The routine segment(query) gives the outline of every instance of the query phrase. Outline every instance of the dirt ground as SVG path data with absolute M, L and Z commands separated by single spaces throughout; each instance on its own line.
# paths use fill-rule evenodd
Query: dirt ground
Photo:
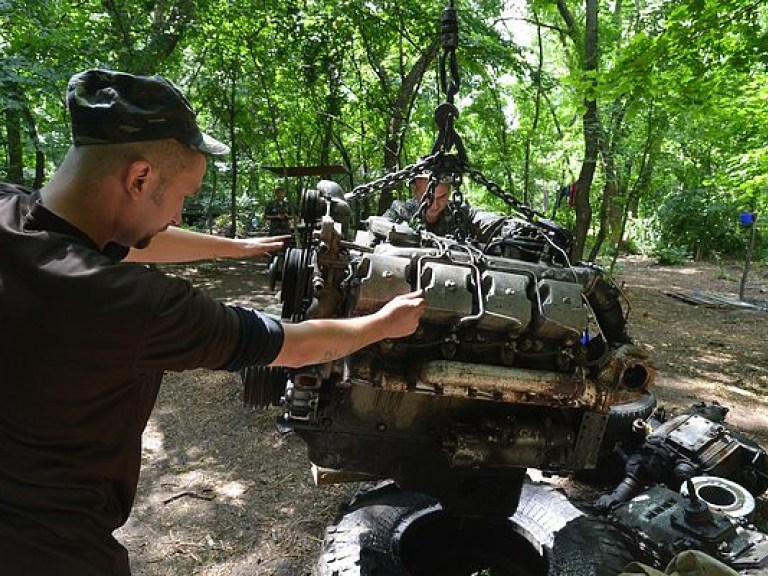
M 304 444 L 296 435 L 280 433 L 274 424 L 280 409 L 257 411 L 242 407 L 239 375 L 201 370 L 168 374 L 144 438 L 143 470 L 133 516 L 116 535 L 130 550 L 134 576 L 295 576 L 309 574 L 326 526 L 353 491 L 355 486 L 314 487 Z M 660 404 L 669 408 L 686 407 L 699 400 L 716 401 L 730 408 L 726 422 L 768 448 L 768 312 L 728 307 L 693 306 L 664 293 L 699 290 L 737 296 L 742 269 L 737 265 L 692 264 L 662 268 L 646 258 L 620 259 L 615 275 L 630 303 L 629 333 L 654 359 L 658 371 L 655 391 Z M 224 301 L 261 308 L 275 302 L 268 290 L 263 263 L 220 262 L 187 267 L 167 267 L 170 273 L 182 274 Z M 768 267 L 752 270 L 745 299 L 768 308 Z M 762 512 L 768 505 L 765 495 L 758 502 Z M 561 483 L 568 492 L 567 479 Z

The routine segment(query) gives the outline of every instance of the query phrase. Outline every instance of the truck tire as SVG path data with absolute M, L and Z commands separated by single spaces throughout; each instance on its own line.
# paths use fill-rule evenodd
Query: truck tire
M 557 491 L 546 485 L 524 484 L 518 509 L 511 518 L 493 518 L 455 515 L 444 510 L 434 498 L 419 492 L 398 490 L 390 483 L 385 483 L 356 495 L 349 509 L 326 532 L 321 552 L 314 572 L 315 576 L 465 576 L 480 573 L 504 576 L 616 576 L 632 559 L 619 533 L 601 519 L 586 516 Z

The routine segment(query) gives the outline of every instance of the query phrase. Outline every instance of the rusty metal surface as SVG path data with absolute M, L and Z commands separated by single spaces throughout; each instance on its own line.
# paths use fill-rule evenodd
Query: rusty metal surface
M 607 410 L 611 405 L 630 402 L 647 393 L 651 387 L 653 370 L 649 368 L 649 377 L 644 380 L 643 385 L 630 387 L 622 386 L 620 380 L 611 373 L 609 383 L 587 378 L 579 371 L 567 373 L 444 360 L 434 360 L 420 364 L 417 374 L 405 374 L 394 371 L 373 375 L 366 364 L 359 364 L 353 368 L 350 377 L 356 383 L 374 384 L 385 390 L 483 400 L 522 405 L 585 408 L 602 411 Z M 631 366 L 643 366 L 642 359 L 633 357 Z

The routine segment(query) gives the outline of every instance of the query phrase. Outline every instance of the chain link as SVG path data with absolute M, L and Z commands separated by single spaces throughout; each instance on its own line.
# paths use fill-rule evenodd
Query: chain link
M 434 154 L 424 157 L 417 162 L 398 171 L 388 173 L 376 180 L 357 186 L 350 192 L 344 195 L 347 201 L 354 200 L 365 199 L 375 192 L 393 189 L 403 182 L 407 182 L 416 176 L 428 170 L 434 165 L 435 161 L 443 152 L 439 152 Z
M 459 36 L 458 17 L 456 9 L 452 6 L 444 9 L 441 15 L 441 40 L 444 50 L 439 60 L 440 83 L 442 91 L 446 96 L 447 102 L 453 104 L 454 100 L 454 96 L 458 93 L 461 83 L 456 54 L 456 49 L 459 43 Z
M 501 186 L 487 178 L 482 172 L 464 165 L 463 168 L 464 172 L 469 175 L 473 181 L 483 186 L 490 192 L 504 201 L 510 206 L 529 219 L 533 219 L 536 217 L 543 218 L 544 216 L 520 201 L 515 196 L 501 188 Z
M 400 184 L 409 181 L 416 176 L 439 166 L 440 157 L 444 157 L 444 153 L 440 151 L 424 157 L 417 162 L 395 172 L 388 173 L 380 178 L 358 186 L 344 196 L 347 201 L 365 199 L 375 193 L 396 188 Z M 465 163 L 461 163 L 459 167 L 460 172 L 468 175 L 474 181 L 505 202 L 514 209 L 529 219 L 544 218 L 544 216 L 519 200 L 513 195 L 503 189 L 500 185 L 486 177 L 480 170 L 471 168 Z M 424 205 L 429 206 L 433 197 L 435 185 L 430 181 L 433 189 L 428 189 L 419 213 L 424 213 Z M 463 195 L 459 192 L 459 197 L 452 198 L 453 204 L 458 200 L 463 201 Z

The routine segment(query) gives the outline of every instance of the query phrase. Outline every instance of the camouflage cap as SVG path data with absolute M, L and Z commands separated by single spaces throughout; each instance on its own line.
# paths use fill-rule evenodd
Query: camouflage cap
M 71 115 L 74 146 L 133 142 L 168 139 L 175 139 L 205 154 L 212 155 L 223 155 L 229 153 L 229 147 L 202 132 L 197 124 L 196 115 L 188 101 L 174 84 L 161 76 L 141 76 L 99 69 L 92 69 L 75 74 L 69 81 L 67 93 L 67 103 Z

